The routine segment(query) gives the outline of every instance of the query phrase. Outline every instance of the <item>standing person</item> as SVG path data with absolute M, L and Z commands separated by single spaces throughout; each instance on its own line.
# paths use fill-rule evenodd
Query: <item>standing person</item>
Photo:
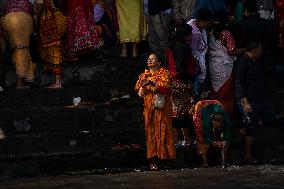
M 15 65 L 17 77 L 16 89 L 25 89 L 29 88 L 28 82 L 29 83 L 33 82 L 34 78 L 34 65 L 32 62 L 29 50 L 30 38 L 33 31 L 33 4 L 28 0 L 8 0 L 4 9 L 4 15 L 1 20 L 4 32 L 8 39 L 12 50 L 12 61 Z
M 257 2 L 254 0 L 249 0 L 251 1 L 246 1 L 244 4 L 245 13 L 245 17 L 240 24 L 240 29 L 239 31 L 241 35 L 239 41 L 241 42 L 240 47 L 245 49 L 249 41 L 259 41 L 263 45 L 264 55 L 270 50 L 271 40 L 272 42 L 273 31 L 272 27 L 273 27 L 272 21 L 265 19 L 261 18 L 259 15 L 258 11 Z
M 190 127 L 193 126 L 191 110 L 193 106 L 193 86 L 192 81 L 194 77 L 190 72 L 190 68 L 195 66 L 195 62 L 188 44 L 191 40 L 192 36 L 192 28 L 188 24 L 184 23 L 176 28 L 176 38 L 172 41 L 175 41 L 171 49 L 172 57 L 169 62 L 169 68 L 171 76 L 172 90 L 173 121 L 174 134 L 174 138 L 176 145 L 179 145 L 179 134 L 180 128 L 183 133 L 183 137 L 182 146 L 188 146 L 193 143 L 193 139 L 190 133 Z
M 264 125 L 276 123 L 276 118 L 272 110 L 271 105 L 267 100 L 266 91 L 264 84 L 264 80 L 262 71 L 260 63 L 260 58 L 262 54 L 262 46 L 260 42 L 249 41 L 245 54 L 239 58 L 235 65 L 235 95 L 238 107 L 243 117 L 244 123 L 243 127 L 239 130 L 242 135 L 244 135 L 245 145 L 245 150 L 244 161 L 249 162 L 253 161 L 252 154 L 252 144 L 257 125 L 257 116 L 260 116 L 262 121 Z
M 273 6 L 273 0 L 257 0 L 257 1 L 260 17 L 266 19 L 272 19 L 273 17 L 273 11 L 274 7 Z
M 67 23 L 66 18 L 54 5 L 52 0 L 43 0 L 43 7 L 42 14 L 40 17 L 39 38 L 40 54 L 42 59 L 44 63 L 44 70 L 53 72 L 55 75 L 55 83 L 51 84 L 48 88 L 53 88 L 55 89 L 62 88 L 62 80 L 61 78 L 62 70 L 63 54 L 62 49 L 63 45 L 62 42 L 62 38 L 66 31 L 67 27 Z
M 141 39 L 141 22 L 143 21 L 144 15 L 144 11 L 143 0 L 116 0 L 119 29 L 119 39 L 122 46 L 120 56 L 122 57 L 126 57 L 127 55 L 127 48 L 126 43 L 132 43 L 132 57 L 136 57 L 138 56 L 137 45 L 140 41 Z
M 208 10 L 204 9 L 200 9 L 197 14 L 197 19 L 191 19 L 188 23 L 192 28 L 192 39 L 190 44 L 189 44 L 192 50 L 193 57 L 196 59 L 197 63 L 197 75 L 195 80 L 194 87 L 195 87 L 194 92 L 197 97 L 199 97 L 202 86 L 206 78 L 206 60 L 205 56 L 207 52 L 208 45 L 207 38 L 207 34 L 206 29 L 210 23 L 212 18 L 212 14 Z
M 173 12 L 173 16 L 176 22 L 176 23 L 180 24 L 183 19 L 188 21 L 189 20 L 190 20 L 192 15 L 195 8 L 196 2 L 196 0 L 172 0 L 173 9 L 172 7 Z
M 95 27 L 95 23 L 93 13 L 93 8 L 91 0 L 68 0 L 65 6 L 67 6 L 67 29 L 66 44 L 65 48 L 68 60 L 73 61 L 78 60 L 78 56 L 82 53 L 88 53 L 100 46 L 99 41 Z
M 171 0 L 148 0 L 148 34 L 149 32 L 148 40 L 151 50 L 161 55 L 166 55 L 166 54 L 169 49 L 169 32 L 171 16 Z
M 113 46 L 116 44 L 117 40 L 117 32 L 116 27 L 114 21 L 114 17 L 112 12 L 108 5 L 101 0 L 92 0 L 94 12 L 94 16 L 96 23 L 96 30 L 98 34 L 103 40 L 103 46 L 108 47 Z
M 197 143 L 197 150 L 199 155 L 201 155 L 202 161 L 201 167 L 208 167 L 208 160 L 207 156 L 210 150 L 213 151 L 217 149 L 223 153 L 223 161 L 225 160 L 228 148 L 231 135 L 231 123 L 229 119 L 220 102 L 216 100 L 202 100 L 196 103 L 193 117 L 196 135 Z
M 216 99 L 219 100 L 224 107 L 225 111 L 232 116 L 234 113 L 234 87 L 233 68 L 234 60 L 236 59 L 235 55 L 237 54 L 237 50 L 235 45 L 235 41 L 230 31 L 226 27 L 226 23 L 220 20 L 221 21 L 213 23 L 213 30 L 209 40 L 209 47 L 208 60 L 210 80 L 212 84 L 213 91 L 215 92 Z
M 170 76 L 169 72 L 165 68 L 161 67 L 161 58 L 156 54 L 150 54 L 147 62 L 148 68 L 145 72 L 140 75 L 138 80 L 135 86 L 135 89 L 140 97 L 144 98 L 144 105 L 145 127 L 145 132 L 147 151 L 147 158 L 149 161 L 150 170 L 159 170 L 155 160 L 160 160 L 175 159 L 176 153 L 172 133 L 172 112 L 171 97 L 170 80 Z M 158 107 L 157 102 L 161 102 L 160 105 L 163 104 L 163 106 Z M 157 99 L 160 95 L 161 100 Z

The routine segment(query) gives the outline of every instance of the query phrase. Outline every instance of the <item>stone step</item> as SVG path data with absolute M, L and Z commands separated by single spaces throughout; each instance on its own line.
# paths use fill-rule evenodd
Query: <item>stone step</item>
M 117 100 L 99 104 L 90 102 L 81 104 L 77 106 L 60 106 L 46 107 L 16 108 L 2 109 L 0 112 L 0 124 L 5 133 L 9 135 L 21 133 L 28 133 L 33 134 L 55 132 L 59 132 L 94 131 L 109 129 L 123 129 L 131 125 L 132 128 L 138 127 L 143 121 L 143 108 L 141 99 L 119 99 Z
M 114 98 L 121 97 L 125 95 L 130 95 L 130 97 L 137 97 L 134 91 L 134 83 L 123 83 L 121 82 L 118 86 L 113 83 L 101 84 L 97 84 L 96 86 L 92 86 L 68 87 L 56 90 L 57 89 L 48 89 L 40 88 L 28 90 L 24 90 L 20 91 L 14 89 L 6 90 L 0 93 L 0 112 L 1 110 L 5 111 L 11 109 L 21 109 L 37 107 L 45 107 L 64 106 L 73 105 L 73 99 L 77 97 L 81 97 L 82 102 L 92 102 L 101 103 L 106 102 Z
M 64 62 L 63 67 L 63 72 L 62 76 L 63 80 L 63 84 L 65 87 L 72 86 L 83 86 L 81 85 L 94 86 L 98 85 L 105 83 L 111 83 L 119 85 L 122 85 L 126 82 L 135 82 L 141 72 L 142 72 L 146 65 L 145 62 L 146 58 L 142 57 L 133 59 L 134 58 L 114 58 L 104 57 L 106 58 L 98 59 L 94 58 L 84 59 L 77 62 Z M 4 88 L 14 88 L 16 77 L 14 68 L 11 64 L 5 63 L 7 64 L 0 64 L 0 82 L 4 84 Z M 38 88 L 48 85 L 54 81 L 54 76 L 48 74 L 43 72 L 43 64 L 37 64 L 37 68 L 35 81 L 34 85 Z

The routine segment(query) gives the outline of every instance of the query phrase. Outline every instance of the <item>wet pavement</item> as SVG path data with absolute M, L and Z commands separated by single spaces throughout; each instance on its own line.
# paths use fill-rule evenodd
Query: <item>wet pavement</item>
M 89 171 L 71 172 L 59 175 L 53 176 L 48 175 L 44 176 L 28 178 L 4 178 L 0 179 L 0 188 L 11 189 L 91 189 L 95 188 L 102 189 L 113 189 L 111 188 L 124 189 L 133 188 L 138 189 L 142 188 L 149 189 L 181 189 L 196 188 L 200 189 L 207 188 L 230 189 L 249 189 L 253 188 L 262 189 L 269 189 L 273 188 L 278 189 L 284 189 L 284 165 L 261 165 L 259 166 L 231 166 L 225 169 L 219 168 L 190 168 L 179 170 L 164 170 L 155 172 L 147 171 L 141 171 L 141 169 L 135 169 L 127 173 L 106 174 L 102 175 Z

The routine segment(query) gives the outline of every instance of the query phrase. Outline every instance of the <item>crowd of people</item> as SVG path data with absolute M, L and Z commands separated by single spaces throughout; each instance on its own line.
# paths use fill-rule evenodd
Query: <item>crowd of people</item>
M 191 4 L 196 1 L 163 1 L 163 5 L 154 3 L 149 0 L 148 5 L 149 13 L 148 17 L 149 22 L 159 16 L 159 21 L 153 26 L 149 25 L 149 44 L 152 51 L 147 62 L 148 68 L 139 77 L 135 89 L 140 97 L 144 98 L 144 109 L 147 152 L 150 170 L 158 170 L 158 162 L 175 158 L 175 148 L 180 146 L 187 147 L 197 144 L 197 151 L 201 158 L 201 166 L 208 167 L 208 153 L 219 151 L 223 161 L 225 160 L 232 134 L 232 121 L 240 119 L 238 131 L 244 140 L 244 149 L 243 162 L 248 163 L 255 161 L 252 152 L 253 139 L 258 125 L 275 125 L 281 123 L 282 117 L 275 114 L 270 103 L 264 81 L 266 72 L 271 70 L 277 60 L 271 60 L 276 51 L 281 56 L 281 28 L 279 20 L 275 23 L 272 17 L 273 9 L 265 10 L 257 1 L 252 0 L 244 1 L 198 0 L 195 6 Z M 172 25 L 168 25 L 168 19 L 165 15 L 169 16 L 173 13 Z M 276 0 L 275 5 L 280 7 L 284 3 Z M 281 10 L 275 13 L 276 17 L 281 18 Z M 161 27 L 164 32 L 159 33 Z M 281 64 L 281 57 L 277 63 Z
M 272 70 L 275 64 L 283 65 L 284 47 L 283 39 L 284 15 L 284 0 L 271 1 L 261 0 L 107 0 L 6 0 L 1 2 L 1 51 L 5 51 L 7 43 L 11 50 L 11 59 L 15 67 L 17 78 L 16 89 L 28 89 L 34 80 L 36 66 L 33 62 L 33 56 L 39 55 L 45 71 L 55 74 L 55 82 L 48 87 L 54 89 L 62 89 L 62 61 L 76 61 L 82 56 L 86 56 L 102 46 L 108 47 L 119 46 L 121 50 L 119 56 L 123 58 L 128 56 L 135 57 L 139 56 L 139 50 L 138 45 L 141 40 L 147 40 L 152 53 L 148 56 L 147 69 L 140 76 L 135 86 L 138 95 L 144 99 L 145 132 L 147 148 L 147 157 L 149 161 L 151 170 L 158 170 L 157 160 L 175 159 L 176 155 L 176 146 L 193 146 L 196 140 L 198 154 L 201 154 L 202 166 L 208 167 L 207 153 L 214 149 L 219 149 L 225 158 L 231 136 L 231 121 L 236 118 L 237 111 L 242 117 L 242 127 L 238 130 L 245 140 L 245 148 L 244 161 L 249 162 L 253 160 L 252 149 L 252 143 L 257 126 L 261 121 L 265 124 L 275 124 L 281 117 L 274 114 L 265 92 L 263 71 Z M 36 46 L 39 52 L 30 53 L 30 44 L 35 35 Z M 127 47 L 130 42 L 132 48 L 130 55 Z

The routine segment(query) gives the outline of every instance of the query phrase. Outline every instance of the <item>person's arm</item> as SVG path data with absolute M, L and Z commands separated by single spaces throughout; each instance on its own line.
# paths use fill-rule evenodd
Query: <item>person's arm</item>
M 240 100 L 245 112 L 251 112 L 252 110 L 250 103 L 249 103 L 245 89 L 246 81 L 246 70 L 247 72 L 246 63 L 247 63 L 242 57 L 240 60 L 236 62 L 235 67 L 235 96 L 237 100 Z
M 246 63 L 243 57 L 241 57 L 235 64 L 235 96 L 237 99 L 241 99 L 246 97 L 245 84 L 246 84 L 245 79 L 246 81 L 246 67 L 245 65 Z
M 145 94 L 145 90 L 143 88 L 145 87 L 142 87 L 142 81 L 144 77 L 144 74 L 141 74 L 139 77 L 139 78 L 136 83 L 134 88 L 136 92 L 137 92 L 140 97 L 143 97 Z
M 200 33 L 192 33 L 192 39 L 190 45 L 190 49 L 191 47 L 193 57 L 198 61 L 199 59 L 200 54 L 198 50 L 199 50 L 199 44 L 201 40 L 201 38 Z
M 170 76 L 170 72 L 167 70 L 163 68 L 160 68 L 159 73 L 160 71 L 159 77 L 158 75 L 158 80 L 155 81 L 154 86 L 154 92 L 166 95 L 171 93 L 171 87 Z
M 223 31 L 220 35 L 220 40 L 225 47 L 226 47 L 227 51 L 230 56 L 235 56 L 237 53 L 236 48 L 235 41 L 231 33 L 227 30 Z

